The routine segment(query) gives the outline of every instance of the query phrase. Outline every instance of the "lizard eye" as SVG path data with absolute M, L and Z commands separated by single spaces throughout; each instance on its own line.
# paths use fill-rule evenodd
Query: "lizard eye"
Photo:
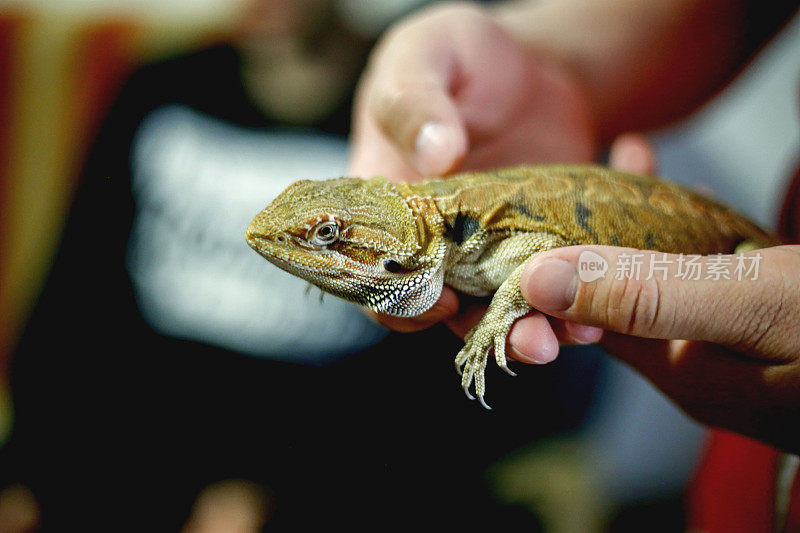
M 331 244 L 337 240 L 339 228 L 335 221 L 326 221 L 316 226 L 310 240 L 311 243 L 319 246 L 325 246 Z
M 393 260 L 385 260 L 383 263 L 384 268 L 389 272 L 394 273 L 400 272 L 402 266 L 397 262 Z

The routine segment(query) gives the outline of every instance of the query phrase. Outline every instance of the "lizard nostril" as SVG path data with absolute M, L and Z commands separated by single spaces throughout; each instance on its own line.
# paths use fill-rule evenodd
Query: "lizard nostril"
M 248 226 L 246 230 L 246 237 L 247 241 L 253 241 L 263 236 L 259 230 L 259 226 L 253 221 Z

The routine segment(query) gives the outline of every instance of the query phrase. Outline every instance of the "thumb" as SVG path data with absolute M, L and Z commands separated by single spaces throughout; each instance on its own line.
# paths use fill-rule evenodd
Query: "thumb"
M 444 175 L 457 168 L 467 151 L 468 144 L 466 130 L 457 107 L 444 86 L 438 82 L 405 84 L 394 84 L 391 78 L 373 88 L 368 96 L 367 111 L 390 141 L 397 147 L 423 176 Z
M 730 345 L 741 351 L 757 350 L 777 340 L 773 338 L 784 328 L 774 328 L 779 322 L 788 320 L 781 311 L 785 294 L 790 286 L 800 284 L 800 248 L 787 246 L 759 250 L 745 254 L 700 256 L 680 255 L 603 246 L 575 246 L 548 251 L 536 257 L 526 266 L 521 281 L 522 294 L 535 309 L 560 318 L 625 334 L 648 338 L 697 340 Z

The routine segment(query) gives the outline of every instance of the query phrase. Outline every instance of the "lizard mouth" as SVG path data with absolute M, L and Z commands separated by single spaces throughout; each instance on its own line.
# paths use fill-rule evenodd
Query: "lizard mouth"
M 281 248 L 280 244 L 286 241 L 285 239 L 277 240 L 277 244 L 269 239 L 257 237 L 255 238 L 248 238 L 247 242 L 249 246 L 265 259 L 279 267 L 302 277 L 302 273 L 301 268 L 311 270 L 311 267 L 295 260 L 289 252 Z
M 282 234 L 267 236 L 247 231 L 247 242 L 250 247 L 266 260 L 285 271 L 302 278 L 318 286 L 324 290 L 331 290 L 320 281 L 330 276 L 332 271 L 337 270 L 335 266 L 319 256 L 319 252 L 309 257 L 317 260 L 303 260 L 304 254 L 298 254 L 291 249 L 295 239 L 292 235 Z

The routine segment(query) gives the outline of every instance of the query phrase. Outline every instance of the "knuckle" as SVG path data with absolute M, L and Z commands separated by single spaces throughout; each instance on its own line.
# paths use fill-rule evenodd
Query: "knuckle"
M 603 303 L 607 322 L 612 329 L 621 333 L 645 335 L 653 332 L 658 325 L 662 288 L 656 277 L 644 280 L 625 277 L 621 280 L 613 279 Z
M 376 90 L 370 102 L 373 113 L 377 120 L 382 124 L 386 123 L 393 113 L 402 108 L 406 91 L 399 89 L 392 89 L 384 87 Z
M 385 87 L 376 89 L 369 103 L 370 113 L 375 119 L 381 129 L 390 136 L 400 141 L 408 132 L 407 121 L 402 119 L 409 116 L 412 109 L 409 104 L 410 96 L 410 90 L 404 87 L 394 88 Z
M 401 146 L 413 151 L 416 136 L 423 124 L 431 119 L 428 104 L 435 97 L 439 88 L 421 79 L 415 79 L 407 84 L 396 86 L 384 87 L 376 90 L 371 100 L 370 111 L 379 126 L 387 135 Z

